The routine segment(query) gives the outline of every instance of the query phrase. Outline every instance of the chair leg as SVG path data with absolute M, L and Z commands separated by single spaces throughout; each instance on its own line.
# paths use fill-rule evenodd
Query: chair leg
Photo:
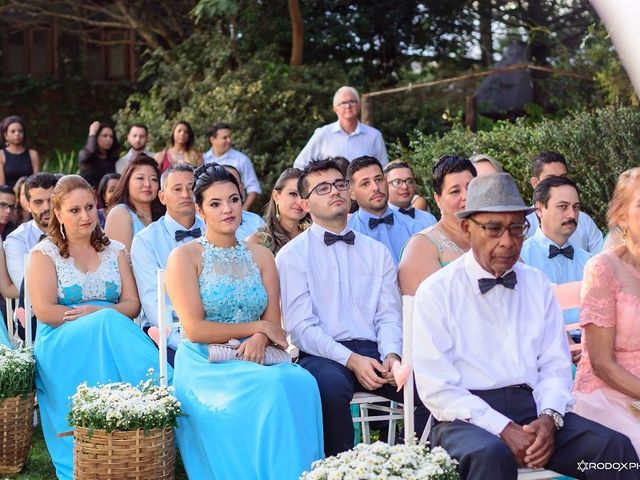
M 388 437 L 387 441 L 388 445 L 392 446 L 395 444 L 397 421 L 393 413 L 390 413 L 390 416 L 388 432 Z M 399 405 L 394 401 L 390 401 L 390 408 L 397 409 Z
M 362 419 L 363 417 L 362 424 L 362 429 L 363 443 L 368 444 L 372 443 L 371 442 L 370 428 L 369 421 L 369 410 L 366 404 L 362 403 L 364 404 L 360 404 L 360 412 Z

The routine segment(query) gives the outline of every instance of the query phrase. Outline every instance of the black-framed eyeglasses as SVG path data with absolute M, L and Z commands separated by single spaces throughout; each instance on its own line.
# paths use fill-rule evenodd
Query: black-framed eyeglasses
M 404 184 L 408 187 L 414 187 L 416 184 L 416 180 L 413 178 L 409 178 L 405 179 L 395 179 L 389 182 L 389 184 L 395 188 L 399 188 Z
M 358 103 L 358 101 L 354 100 L 346 100 L 348 101 L 343 101 L 335 105 L 338 107 L 344 108 L 344 107 L 357 105 Z
M 7 210 L 5 209 L 13 210 L 17 207 L 16 206 L 15 204 L 9 204 L 4 202 L 0 202 L 0 210 Z
M 491 238 L 500 238 L 507 229 L 512 238 L 523 238 L 527 233 L 530 227 L 529 223 L 526 219 L 524 223 L 510 224 L 508 227 L 501 224 L 493 223 L 489 223 L 483 224 L 471 218 L 468 218 L 482 229 L 486 237 Z
M 350 185 L 349 180 L 343 179 L 339 179 L 332 183 L 326 182 L 322 182 L 315 186 L 304 199 L 308 199 L 314 191 L 319 195 L 325 195 L 331 192 L 332 187 L 339 191 L 344 191 L 348 189 Z

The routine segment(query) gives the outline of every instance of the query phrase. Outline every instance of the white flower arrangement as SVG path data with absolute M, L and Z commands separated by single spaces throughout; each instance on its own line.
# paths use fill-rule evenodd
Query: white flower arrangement
M 84 427 L 93 430 L 104 430 L 111 433 L 116 430 L 125 431 L 161 429 L 176 426 L 177 418 L 182 414 L 180 402 L 172 394 L 174 390 L 170 387 L 160 387 L 155 380 L 150 378 L 136 386 L 120 382 L 90 387 L 85 383 L 79 385 L 76 392 L 71 398 L 72 403 L 68 418 L 69 424 L 75 427 Z M 149 376 L 153 375 L 153 369 L 149 369 Z
M 0 344 L 0 400 L 2 400 L 32 393 L 34 389 L 34 383 L 35 361 L 32 348 L 23 346 L 12 349 Z
M 440 447 L 429 449 L 424 445 L 399 445 L 391 446 L 382 442 L 376 442 L 370 445 L 364 444 L 357 445 L 353 449 L 325 459 L 314 462 L 311 471 L 302 473 L 301 480 L 453 480 L 460 479 L 457 470 L 457 461 L 452 459 L 444 449 Z

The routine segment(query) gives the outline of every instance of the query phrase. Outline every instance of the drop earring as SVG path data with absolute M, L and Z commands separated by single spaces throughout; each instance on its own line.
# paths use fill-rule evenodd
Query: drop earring
M 621 226 L 621 237 L 624 244 L 626 245 L 626 243 L 628 235 L 628 231 L 627 227 L 623 226 L 622 228 Z
M 279 204 L 277 202 L 273 202 L 275 203 L 275 216 L 278 221 L 280 221 L 281 217 L 279 209 Z
M 64 241 L 65 239 L 66 241 L 66 236 L 64 230 L 64 225 L 62 224 L 60 224 L 60 228 L 59 228 L 61 235 Z

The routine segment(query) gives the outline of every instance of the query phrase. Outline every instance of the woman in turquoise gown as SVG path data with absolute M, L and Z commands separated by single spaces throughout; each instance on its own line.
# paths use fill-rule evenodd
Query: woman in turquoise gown
M 277 274 L 272 254 L 264 247 L 236 241 L 235 232 L 240 223 L 242 204 L 237 181 L 222 167 L 210 164 L 197 169 L 194 190 L 199 213 L 206 220 L 207 230 L 204 236 L 174 250 L 169 258 L 167 268 L 167 289 L 186 336 L 176 352 L 174 386 L 185 416 L 179 418 L 176 434 L 183 462 L 189 479 L 294 480 L 316 460 L 323 457 L 322 423 L 320 397 L 315 379 L 297 364 L 285 363 L 268 366 L 262 365 L 266 346 L 271 343 L 286 347 L 286 335 L 280 324 L 279 291 Z M 225 343 L 231 339 L 244 339 L 238 351 L 238 359 L 219 363 L 209 363 L 207 343 Z
M 5 254 L 1 237 L 0 239 L 0 293 L 3 298 L 0 298 L 0 301 L 4 301 L 5 298 L 13 298 L 17 297 L 18 293 L 9 276 L 7 271 Z M 2 315 L 0 313 L 0 344 L 7 346 L 11 348 L 12 344 L 9 338 L 6 325 L 13 319 L 9 318 L 6 324 Z
M 62 178 L 55 187 L 52 197 L 52 217 L 49 228 L 49 237 L 33 247 L 26 279 L 34 310 L 39 322 L 35 346 L 36 368 L 36 386 L 43 431 L 48 449 L 59 479 L 71 479 L 73 475 L 73 437 L 58 438 L 57 434 L 71 430 L 67 418 L 71 396 L 82 381 L 92 385 L 123 381 L 136 384 L 147 378 L 148 369 L 153 368 L 158 373 L 158 353 L 152 342 L 130 319 L 138 313 L 140 306 L 132 273 L 122 243 L 108 240 L 99 228 L 95 197 L 89 184 L 78 175 L 70 175 Z
M 8 333 L 5 324 L 4 319 L 2 314 L 0 314 L 0 345 L 3 345 L 12 348 L 12 345 L 9 339 Z

